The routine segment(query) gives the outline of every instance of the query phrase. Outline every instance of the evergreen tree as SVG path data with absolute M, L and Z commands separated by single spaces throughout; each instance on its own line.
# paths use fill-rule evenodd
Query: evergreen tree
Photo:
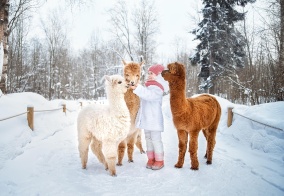
M 212 88 L 217 82 L 217 78 L 224 77 L 231 78 L 229 79 L 237 78 L 236 72 L 238 68 L 244 67 L 246 57 L 244 48 L 245 46 L 245 40 L 241 34 L 235 29 L 234 24 L 235 23 L 244 19 L 244 13 L 239 12 L 234 8 L 237 6 L 245 6 L 248 2 L 252 3 L 256 0 L 203 0 L 204 9 L 202 9 L 203 19 L 198 25 L 198 28 L 192 32 L 200 42 L 196 49 L 196 53 L 189 59 L 193 65 L 197 64 L 201 66 L 201 70 L 199 77 L 204 78 L 204 83 L 200 85 L 200 89 L 204 90 L 209 89 L 210 94 L 214 94 L 214 88 Z

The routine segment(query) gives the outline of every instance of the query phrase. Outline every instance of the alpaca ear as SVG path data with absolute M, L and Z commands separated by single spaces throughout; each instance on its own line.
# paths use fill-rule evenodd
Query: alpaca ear
M 175 62 L 176 63 L 172 63 L 168 65 L 168 68 L 172 74 L 176 74 L 177 72 L 177 63 Z
M 176 73 L 181 76 L 184 76 L 185 74 L 185 67 L 182 63 L 176 62 L 175 63 Z
M 110 82 L 111 82 L 111 77 L 107 75 L 104 76 L 107 81 Z
M 125 67 L 127 64 L 123 58 L 122 62 L 124 65 Z
M 143 67 L 141 66 L 145 63 L 144 59 L 143 61 L 139 63 L 140 67 Z
M 176 74 L 180 74 L 180 64 L 177 62 L 175 62 L 175 68 Z

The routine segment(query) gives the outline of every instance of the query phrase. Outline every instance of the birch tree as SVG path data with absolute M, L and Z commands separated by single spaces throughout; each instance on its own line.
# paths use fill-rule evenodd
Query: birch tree
M 277 101 L 283 101 L 284 99 L 284 1 L 282 0 L 280 0 L 280 40 L 279 63 L 277 79 L 278 81 L 278 85 Z
M 3 93 L 7 93 L 7 81 L 8 61 L 8 38 L 10 34 L 18 23 L 19 20 L 23 20 L 23 16 L 27 18 L 31 16 L 28 13 L 35 9 L 39 7 L 39 1 L 37 0 L 1 0 L 0 13 L 0 45 L 2 42 L 4 53 L 4 58 L 1 65 L 2 69 L 2 76 L 0 82 L 0 89 Z
M 8 15 L 9 9 L 10 3 L 9 5 L 9 0 L 1 0 L 0 3 L 1 3 L 0 10 L 0 59 L 1 57 L 0 61 L 0 94 L 2 94 L 1 92 L 6 93 L 6 85 L 7 76 L 8 56 L 8 51 L 7 47 L 8 41 Z
M 19 19 L 23 17 L 30 18 L 33 11 L 37 9 L 44 4 L 44 0 L 0 0 L 0 50 L 1 57 L 0 64 L 0 89 L 3 93 L 7 93 L 8 61 L 8 38 L 10 34 L 18 24 Z M 90 4 L 92 0 L 65 0 L 66 2 L 72 9 L 76 7 L 85 6 Z
M 67 31 L 66 26 L 62 25 L 67 24 L 62 15 L 60 10 L 59 9 L 51 12 L 47 18 L 41 21 L 43 30 L 46 38 L 48 55 L 49 77 L 49 97 L 50 101 L 53 97 L 56 90 L 57 92 L 59 87 L 58 85 L 62 85 L 60 84 L 59 75 L 63 68 L 61 62 L 60 64 L 60 60 L 62 57 L 62 51 L 63 53 L 67 47 L 68 49 Z
M 112 26 L 110 29 L 110 31 L 123 47 L 128 55 L 131 61 L 135 60 L 134 59 L 134 53 L 132 43 L 133 45 L 133 36 L 131 32 L 130 15 L 129 11 L 128 11 L 126 2 L 122 0 L 119 0 L 108 12 L 110 19 L 110 23 Z
M 158 13 L 155 6 L 154 1 L 145 0 L 141 0 L 139 6 L 138 5 L 132 14 L 134 29 L 136 29 L 136 32 L 134 36 L 137 42 L 137 46 L 138 46 L 136 49 L 139 56 L 143 57 L 144 61 L 147 63 L 152 63 L 155 52 L 156 46 L 155 37 L 157 34 L 159 30 L 158 15 Z

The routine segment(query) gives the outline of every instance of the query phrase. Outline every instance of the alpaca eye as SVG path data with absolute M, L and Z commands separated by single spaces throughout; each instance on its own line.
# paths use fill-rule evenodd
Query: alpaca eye
M 121 84 L 122 82 L 123 81 L 119 81 L 118 84 Z

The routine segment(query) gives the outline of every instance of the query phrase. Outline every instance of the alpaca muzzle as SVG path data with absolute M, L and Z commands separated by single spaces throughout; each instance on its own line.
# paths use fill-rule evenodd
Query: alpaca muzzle
M 161 73 L 162 77 L 163 76 L 167 73 L 169 73 L 169 70 L 163 70 Z
M 135 84 L 135 82 L 131 81 L 129 85 L 134 86 Z

